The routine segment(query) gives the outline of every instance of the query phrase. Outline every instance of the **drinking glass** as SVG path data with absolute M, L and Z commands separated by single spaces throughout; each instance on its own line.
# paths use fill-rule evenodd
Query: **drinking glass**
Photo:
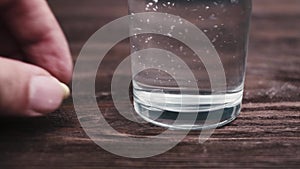
M 129 8 L 129 12 L 132 17 L 130 25 L 130 30 L 134 36 L 130 37 L 132 70 L 133 75 L 132 79 L 134 98 L 134 107 L 137 113 L 147 121 L 157 125 L 177 129 L 205 129 L 219 127 L 224 125 L 232 121 L 237 117 L 241 110 L 241 104 L 243 96 L 246 62 L 249 28 L 252 3 L 251 0 L 128 0 Z M 218 89 L 218 84 L 214 84 L 217 88 L 212 89 L 211 78 L 218 79 L 220 75 L 217 71 L 213 73 L 214 66 L 220 64 L 209 55 L 214 51 L 217 53 L 222 66 L 222 70 L 225 76 L 225 87 Z M 208 50 L 198 39 L 191 36 L 186 36 L 193 28 L 185 22 L 189 22 L 201 30 L 200 34 L 204 34 L 212 47 L 212 51 Z M 198 53 L 186 44 L 173 37 L 175 31 L 183 39 L 192 42 L 197 46 L 202 56 L 197 56 Z M 142 28 L 154 28 L 166 33 L 159 34 L 149 33 L 139 34 Z M 208 117 L 221 113 L 220 117 L 207 124 Z M 143 13 L 147 12 L 144 18 L 134 17 L 139 13 Z M 163 16 L 160 20 L 153 16 L 154 13 L 159 13 Z M 165 58 L 159 54 L 160 51 L 168 51 Z M 174 20 L 174 25 L 163 24 L 168 22 L 170 18 Z M 140 24 L 149 24 L 146 27 Z

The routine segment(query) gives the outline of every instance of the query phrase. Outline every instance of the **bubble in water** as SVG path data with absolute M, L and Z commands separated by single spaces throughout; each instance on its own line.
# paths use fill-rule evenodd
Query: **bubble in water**
M 183 22 L 181 18 L 179 18 L 179 23 L 182 24 L 183 24 Z
M 239 3 L 239 0 L 231 0 L 231 4 L 232 3 L 236 4 Z
M 134 28 L 135 30 L 140 31 L 143 29 L 136 27 L 138 28 Z
M 179 49 L 181 53 L 183 50 L 183 46 L 180 46 Z
M 145 43 L 147 43 L 151 40 L 152 40 L 153 37 L 151 36 L 147 38 L 146 37 Z
M 213 20 L 217 20 L 217 18 L 215 14 L 211 14 L 209 17 L 209 19 Z

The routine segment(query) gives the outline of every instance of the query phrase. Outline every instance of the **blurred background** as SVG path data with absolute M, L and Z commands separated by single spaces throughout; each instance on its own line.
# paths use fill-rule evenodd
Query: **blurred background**
M 253 12 L 251 26 L 249 50 L 245 91 L 245 101 L 251 101 L 256 100 L 257 102 L 277 101 L 299 101 L 300 71 L 298 67 L 300 60 L 300 1 L 296 0 L 253 0 Z M 91 0 L 66 0 L 62 1 L 58 0 L 49 0 L 49 3 L 58 19 L 69 41 L 74 60 L 76 59 L 83 45 L 93 33 L 104 25 L 117 18 L 128 14 L 127 1 Z M 119 47 L 111 50 L 110 54 L 107 58 L 121 59 L 129 54 L 129 50 L 127 46 Z M 104 66 L 110 64 L 102 64 Z

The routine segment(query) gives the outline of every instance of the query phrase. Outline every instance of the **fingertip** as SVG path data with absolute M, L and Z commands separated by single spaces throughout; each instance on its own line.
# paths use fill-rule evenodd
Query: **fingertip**
M 28 107 L 30 112 L 34 112 L 42 114 L 47 114 L 54 111 L 55 110 L 60 106 L 63 100 L 67 95 L 69 90 L 68 90 L 67 86 L 63 84 L 53 77 L 49 76 L 33 76 L 30 81 L 29 85 L 29 103 Z
M 33 117 L 37 117 L 42 116 L 55 111 L 61 105 L 62 101 L 70 95 L 70 91 L 68 87 L 50 74 L 45 70 L 39 67 L 21 62 L 3 58 L 0 57 L 0 115 L 10 116 Z

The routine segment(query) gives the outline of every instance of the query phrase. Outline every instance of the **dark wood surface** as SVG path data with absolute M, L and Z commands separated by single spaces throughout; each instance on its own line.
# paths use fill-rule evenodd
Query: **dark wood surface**
M 65 101 L 60 109 L 46 117 L 31 119 L 20 119 L 10 118 L 0 119 L 0 169 L 45 168 L 53 169 L 60 168 L 86 169 L 111 168 L 187 168 L 262 168 L 266 167 L 273 168 L 299 168 L 300 164 L 300 28 L 300 0 L 253 0 L 253 12 L 250 43 L 243 109 L 237 120 L 230 124 L 217 130 L 208 141 L 203 144 L 198 143 L 199 132 L 193 131 L 177 146 L 164 154 L 146 159 L 132 159 L 120 157 L 105 151 L 92 142 L 85 134 L 78 121 L 73 106 L 72 97 Z M 70 43 L 73 56 L 75 61 L 84 42 L 99 28 L 112 20 L 127 14 L 127 1 L 105 0 L 50 0 L 49 3 L 62 26 Z M 109 82 L 113 71 L 111 65 L 115 65 L 120 62 L 120 59 L 128 54 L 128 48 L 118 45 L 110 53 L 103 64 L 103 70 L 98 76 L 96 93 L 98 97 L 100 108 L 112 115 L 107 118 L 122 132 L 138 134 L 144 133 L 153 134 L 158 133 L 163 129 L 151 125 L 138 129 L 118 116 L 110 98 L 109 87 Z

